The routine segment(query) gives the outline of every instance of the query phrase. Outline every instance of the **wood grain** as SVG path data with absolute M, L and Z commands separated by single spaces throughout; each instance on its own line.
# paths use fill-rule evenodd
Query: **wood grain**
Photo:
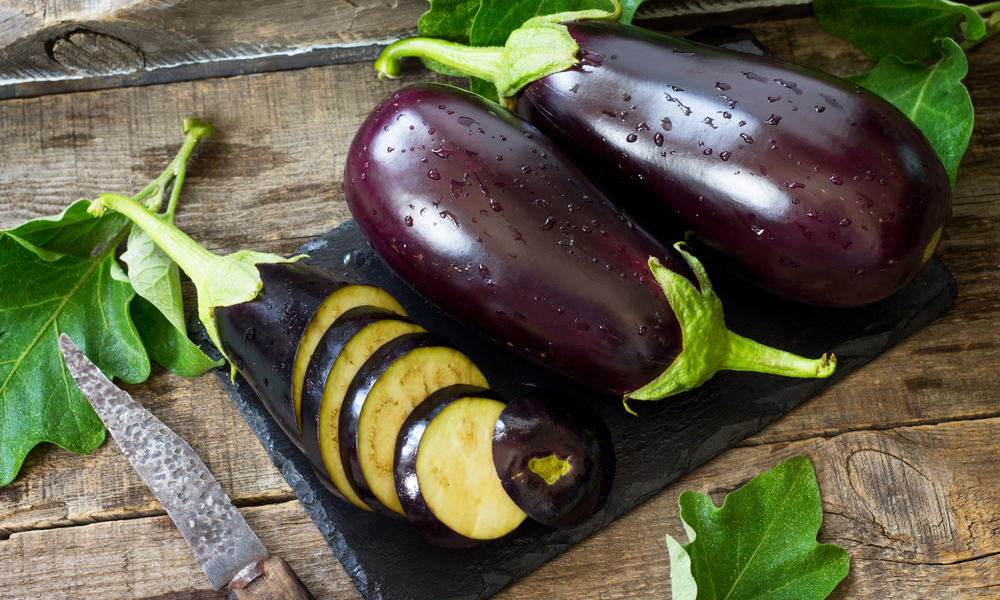
M 844 545 L 851 553 L 853 570 L 834 598 L 995 598 L 1000 591 L 1000 351 L 1000 121 L 1000 41 L 992 39 L 970 54 L 968 85 L 977 111 L 976 131 L 960 168 L 951 221 L 940 253 L 960 285 L 958 300 L 946 315 L 869 365 L 702 468 L 502 594 L 501 598 L 669 598 L 669 576 L 663 534 L 683 536 L 675 504 L 681 490 L 697 489 L 717 498 L 788 456 L 805 453 L 815 461 L 824 501 L 825 523 L 820 539 Z M 430 76 L 411 64 L 402 82 L 377 81 L 366 62 L 185 82 L 0 101 L 0 229 L 58 211 L 77 198 L 138 189 L 167 163 L 180 143 L 180 119 L 198 115 L 219 127 L 193 158 L 177 224 L 215 251 L 250 249 L 287 253 L 349 217 L 339 188 L 344 155 L 354 131 L 374 104 L 397 86 Z M 32 451 L 18 480 L 0 491 L 0 598 L 217 598 L 174 527 L 111 441 L 93 453 L 79 456 L 47 445 Z M 157 370 L 147 383 L 129 389 L 139 400 L 190 442 L 272 551 L 287 560 L 317 598 L 359 598 L 349 578 L 212 375 L 188 381 Z M 824 34 L 810 18 L 753 23 L 752 29 L 778 56 L 843 74 L 866 69 L 866 59 L 851 47 Z M 32 7 L 66 19 L 83 1 L 39 2 Z
M 500 600 L 601 598 L 607 600 L 669 597 L 669 564 L 663 539 L 667 533 L 686 541 L 676 508 L 678 495 L 690 488 L 711 496 L 716 502 L 754 475 L 798 454 L 813 459 L 823 499 L 824 522 L 819 541 L 839 544 L 850 552 L 853 567 L 847 581 L 832 598 L 961 598 L 965 600 L 994 598 L 1000 583 L 1000 478 L 1000 418 L 956 423 L 855 432 L 791 443 L 766 444 L 732 450 L 688 475 L 633 512 L 496 596 Z M 128 598 L 224 598 L 224 593 L 212 593 L 200 569 L 168 517 L 151 517 L 17 533 L 0 543 L 0 565 L 13 560 L 42 567 L 13 573 L 0 584 L 0 598 L 81 598 L 82 578 L 104 577 L 87 588 L 87 597 L 96 600 Z M 287 560 L 316 598 L 357 598 L 361 597 L 299 504 L 293 501 L 249 508 L 242 511 L 267 547 Z M 969 447 L 990 449 L 970 455 Z
M 22 2 L 4 0 L 0 2 L 0 98 L 25 97 L 47 94 L 160 83 L 290 69 L 374 59 L 380 49 L 396 38 L 415 34 L 418 17 L 428 8 L 426 0 L 341 0 L 330 2 L 315 0 L 241 0 L 238 10 L 224 0 L 109 0 L 101 2 L 82 0 L 61 0 Z M 640 7 L 635 19 L 670 28 L 693 27 L 808 14 L 810 7 L 808 0 L 649 0 Z

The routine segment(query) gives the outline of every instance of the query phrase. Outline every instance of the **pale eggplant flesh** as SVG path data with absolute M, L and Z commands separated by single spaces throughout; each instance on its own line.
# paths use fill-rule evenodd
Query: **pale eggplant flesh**
M 407 318 L 386 309 L 368 306 L 362 306 L 345 311 L 326 331 L 312 355 L 306 373 L 301 397 L 302 443 L 304 453 L 324 485 L 340 496 L 345 496 L 331 479 L 323 452 L 325 444 L 321 443 L 320 415 L 333 412 L 340 414 L 331 404 L 343 402 L 343 394 L 327 393 L 329 376 L 348 343 L 361 331 L 373 323 L 383 320 L 394 320 L 404 323 L 411 323 Z
M 393 467 L 397 437 L 408 414 L 430 394 L 442 388 L 458 384 L 488 387 L 486 379 L 473 362 L 439 335 L 428 333 L 414 333 L 400 336 L 383 345 L 361 366 L 347 390 L 340 414 L 339 439 L 341 455 L 349 481 L 357 495 L 378 511 L 394 516 L 405 515 L 396 491 Z
M 485 388 L 466 385 L 455 385 L 434 392 L 416 407 L 406 419 L 397 440 L 394 468 L 397 493 L 407 518 L 428 540 L 438 546 L 459 548 L 473 546 L 485 540 L 502 537 L 519 527 L 526 517 L 503 489 L 492 465 L 492 432 L 498 412 L 503 410 L 503 403 L 496 394 Z

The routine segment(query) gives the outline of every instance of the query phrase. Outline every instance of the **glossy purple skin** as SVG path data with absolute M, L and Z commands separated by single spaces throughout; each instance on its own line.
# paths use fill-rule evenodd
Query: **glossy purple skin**
M 410 321 L 405 317 L 385 309 L 369 306 L 361 306 L 346 311 L 335 320 L 321 338 L 310 360 L 304 380 L 300 407 L 302 422 L 302 433 L 301 440 L 304 453 L 327 488 L 336 489 L 331 481 L 322 456 L 319 434 L 319 419 L 327 380 L 334 364 L 345 346 L 358 332 L 376 321 L 388 319 Z M 336 496 L 342 496 L 338 490 Z
M 588 519 L 602 507 L 608 496 L 613 481 L 615 465 L 614 451 L 610 433 L 603 421 L 593 410 L 569 397 L 550 390 L 537 390 L 510 402 L 501 414 L 494 429 L 493 452 L 495 467 L 505 490 L 519 507 L 534 520 L 553 527 L 576 525 Z M 531 460 L 553 456 L 569 462 L 570 469 L 553 483 L 549 483 L 530 468 Z
M 573 22 L 566 25 L 582 50 L 579 66 L 541 79 L 524 88 L 516 111 L 574 154 L 576 160 L 640 223 L 677 233 L 669 222 L 677 217 L 703 242 L 733 259 L 747 279 L 777 294 L 814 305 L 857 306 L 884 298 L 905 284 L 919 270 L 934 235 L 950 215 L 950 183 L 941 162 L 920 131 L 891 104 L 845 80 L 780 61 L 697 44 L 626 25 L 598 22 Z
M 447 526 L 431 511 L 421 492 L 416 472 L 417 453 L 425 430 L 432 420 L 453 401 L 468 397 L 499 399 L 496 394 L 483 387 L 458 384 L 434 392 L 416 407 L 405 420 L 397 440 L 394 464 L 394 477 L 398 497 L 408 520 L 431 542 L 438 546 L 456 548 L 467 548 L 483 542 L 463 536 Z
M 438 84 L 419 84 L 402 88 L 375 108 L 358 131 L 346 159 L 345 190 L 350 210 L 375 251 L 401 276 L 446 312 L 504 345 L 595 388 L 619 394 L 642 387 L 666 369 L 680 350 L 680 332 L 669 304 L 648 270 L 647 259 L 655 255 L 669 268 L 683 272 L 674 253 L 628 219 L 562 152 L 534 128 L 498 106 L 457 88 Z
M 329 295 L 352 282 L 336 277 L 325 271 L 300 263 L 257 264 L 264 285 L 257 297 L 248 302 L 215 309 L 215 320 L 224 351 L 237 369 L 259 396 L 265 406 L 289 438 L 301 449 L 301 444 L 292 396 L 292 374 L 299 343 L 309 322 L 321 304 Z

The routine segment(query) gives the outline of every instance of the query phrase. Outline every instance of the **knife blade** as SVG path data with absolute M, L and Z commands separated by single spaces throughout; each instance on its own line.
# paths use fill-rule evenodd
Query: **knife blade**
M 305 587 L 285 562 L 269 553 L 214 477 L 189 444 L 131 397 L 128 393 L 114 385 L 85 355 L 66 334 L 60 334 L 59 345 L 71 375 L 127 458 L 178 528 L 199 562 L 213 589 L 229 588 L 232 599 L 270 598 L 313 599 Z

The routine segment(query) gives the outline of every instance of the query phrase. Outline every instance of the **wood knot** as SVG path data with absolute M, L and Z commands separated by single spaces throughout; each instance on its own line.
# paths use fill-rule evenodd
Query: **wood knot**
M 47 43 L 47 52 L 52 59 L 74 74 L 90 76 L 101 76 L 132 73 L 143 68 L 145 64 L 144 56 L 138 48 L 129 43 L 114 36 L 83 29 L 76 29 Z
M 915 464 L 884 451 L 865 448 L 854 453 L 849 457 L 847 465 L 851 486 L 889 538 L 934 545 L 952 540 L 956 533 L 947 496 L 947 490 L 938 482 L 929 477 Z

